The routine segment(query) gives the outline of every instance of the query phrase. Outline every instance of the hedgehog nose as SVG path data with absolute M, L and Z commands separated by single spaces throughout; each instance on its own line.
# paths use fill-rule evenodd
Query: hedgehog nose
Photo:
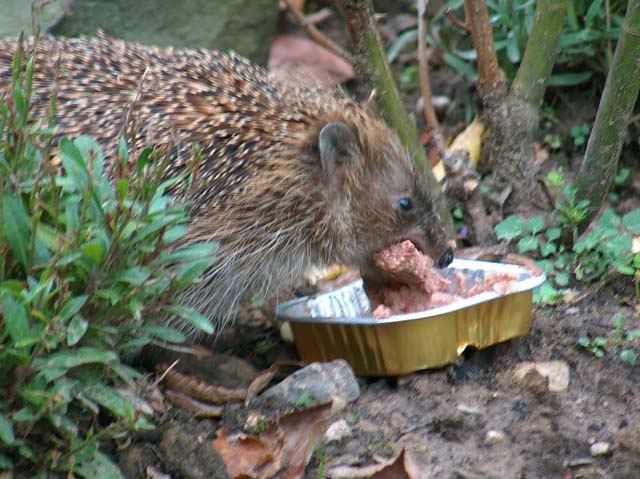
M 454 257 L 453 249 L 449 246 L 440 257 L 438 261 L 438 267 L 443 268 L 447 266 L 453 261 Z

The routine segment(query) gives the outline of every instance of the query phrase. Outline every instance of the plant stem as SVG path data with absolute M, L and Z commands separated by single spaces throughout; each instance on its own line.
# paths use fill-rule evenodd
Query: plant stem
M 295 18 L 299 25 L 305 29 L 311 38 L 312 38 L 319 44 L 343 59 L 348 63 L 352 63 L 353 59 L 350 53 L 347 52 L 336 43 L 320 31 L 312 24 L 308 22 L 304 15 L 296 5 L 293 0 L 285 0 L 285 4 L 287 8 Z
M 489 106 L 497 104 L 503 99 L 507 92 L 506 79 L 505 75 L 498 63 L 491 24 L 485 0 L 464 0 L 464 7 L 466 22 L 470 30 L 473 44 L 477 55 L 477 67 L 478 73 L 476 85 L 483 102 Z
M 418 0 L 418 52 L 419 72 L 420 86 L 423 102 L 423 111 L 426 123 L 431 130 L 433 137 L 434 143 L 441 157 L 446 157 L 448 152 L 431 100 L 432 96 L 428 63 L 428 56 L 426 47 L 427 37 L 427 29 L 426 12 L 427 0 Z
M 556 59 L 558 48 L 558 43 L 567 8 L 567 0 L 538 0 L 535 13 L 535 20 L 525 50 L 523 58 L 511 88 L 511 94 L 516 95 L 527 103 L 537 108 L 542 101 L 546 87 L 547 82 Z
M 434 176 L 415 127 L 405 108 L 391 71 L 374 18 L 370 0 L 339 0 L 337 4 L 345 20 L 348 32 L 355 50 L 354 59 L 354 66 L 361 78 L 367 79 L 371 82 L 377 93 L 376 97 L 377 103 L 387 120 L 398 135 L 400 140 L 410 153 L 412 160 L 424 173 L 430 188 L 437 203 L 437 208 L 443 225 L 449 233 L 453 233 L 453 220 L 445 202 L 438 183 Z
M 586 218 L 578 227 L 583 232 L 600 208 L 612 184 L 630 117 L 640 90 L 640 69 L 638 65 L 640 58 L 640 0 L 629 0 L 624 22 L 600 102 L 593 129 L 588 142 L 585 156 L 576 180 L 577 193 L 578 199 L 586 199 L 590 201 Z

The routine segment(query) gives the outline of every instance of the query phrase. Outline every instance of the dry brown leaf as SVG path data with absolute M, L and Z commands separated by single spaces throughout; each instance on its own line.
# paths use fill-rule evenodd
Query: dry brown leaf
M 247 390 L 246 399 L 248 400 L 252 399 L 269 385 L 275 376 L 279 368 L 275 363 L 268 369 L 260 372 L 254 379 L 249 386 Z
M 173 369 L 169 369 L 169 365 L 163 363 L 156 366 L 157 371 L 163 375 L 163 381 L 166 386 L 172 389 L 194 397 L 194 398 L 219 404 L 224 403 L 244 400 L 248 391 L 243 388 L 234 389 L 211 385 L 207 382 L 193 376 L 183 374 Z
M 298 10 L 301 11 L 303 10 L 305 2 L 305 0 L 291 0 L 292 6 Z M 279 0 L 279 8 L 281 9 L 285 9 L 287 8 L 287 4 L 286 0 Z
M 393 459 L 384 463 L 360 468 L 348 467 L 337 467 L 330 470 L 328 475 L 333 479 L 426 479 L 426 476 L 421 473 L 404 449 Z
M 222 428 L 216 432 L 216 438 L 212 443 L 213 447 L 220 455 L 225 463 L 229 476 L 233 479 L 269 479 L 282 470 L 283 450 L 281 446 L 282 439 L 277 437 L 276 432 L 269 429 L 260 437 L 249 435 L 241 434 L 230 437 L 226 428 Z
M 230 437 L 226 429 L 218 431 L 216 440 L 213 441 L 213 446 L 223 459 L 232 478 L 261 479 L 268 479 L 279 473 L 283 479 L 298 479 L 303 477 L 305 468 L 316 445 L 322 441 L 327 429 L 336 417 L 336 408 L 325 404 L 282 416 L 276 422 L 269 425 L 259 437 L 244 434 Z
M 328 86 L 339 84 L 354 78 L 354 71 L 352 66 L 347 62 L 330 51 L 312 41 L 302 37 L 283 34 L 277 36 L 271 46 L 269 65 L 269 69 L 275 76 L 282 77 L 294 76 L 299 77 L 305 76 L 311 78 L 311 83 Z
M 167 390 L 166 395 L 167 399 L 174 405 L 180 407 L 193 411 L 196 417 L 220 417 L 223 411 L 223 407 L 210 404 L 199 401 L 190 396 L 177 391 Z
M 466 127 L 464 131 L 455 138 L 448 147 L 449 151 L 462 150 L 466 150 L 469 154 L 470 161 L 474 168 L 477 167 L 481 154 L 482 148 L 482 138 L 485 130 L 485 126 L 481 121 L 478 116 Z M 441 160 L 438 164 L 433 167 L 433 174 L 439 182 L 444 178 L 445 172 L 443 164 Z

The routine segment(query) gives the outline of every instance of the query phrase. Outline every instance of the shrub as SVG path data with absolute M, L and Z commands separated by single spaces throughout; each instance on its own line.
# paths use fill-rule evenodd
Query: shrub
M 165 181 L 162 176 L 168 156 L 149 147 L 130 157 L 124 136 L 119 145 L 119 153 L 109 169 L 99 145 L 92 138 L 61 139 L 56 146 L 52 128 L 37 127 L 30 117 L 31 77 L 33 59 L 24 60 L 24 51 L 15 54 L 12 92 L 6 102 L 0 103 L 0 298 L 2 317 L 0 325 L 0 470 L 27 470 L 45 478 L 52 470 L 89 478 L 121 476 L 100 447 L 105 440 L 121 438 L 129 431 L 153 427 L 122 392 L 121 386 L 131 384 L 140 374 L 121 361 L 123 353 L 134 351 L 149 343 L 168 345 L 184 341 L 183 333 L 165 324 L 153 323 L 146 318 L 178 316 L 209 333 L 213 328 L 207 318 L 176 303 L 175 296 L 189 286 L 211 262 L 214 244 L 196 244 L 186 247 L 173 246 L 186 232 L 187 213 L 184 205 L 174 201 L 167 193 L 180 182 L 194 181 L 190 175 Z
M 626 1 L 614 0 L 607 2 L 600 0 L 589 1 L 583 0 L 569 1 L 565 23 L 562 29 L 558 48 L 559 53 L 549 85 L 554 86 L 571 86 L 586 82 L 595 74 L 603 76 L 607 74 L 609 61 L 607 52 L 611 52 L 620 33 L 626 6 Z M 487 2 L 490 18 L 494 31 L 495 44 L 499 62 L 509 78 L 513 78 L 524 51 L 526 43 L 532 28 L 536 4 L 535 0 L 496 0 Z M 475 77 L 475 72 L 469 62 L 475 59 L 475 51 L 471 47 L 470 40 L 449 24 L 444 24 L 444 13 L 448 8 L 461 13 L 464 0 L 447 0 L 433 20 L 434 32 L 432 39 L 444 49 L 446 63 L 455 70 L 470 77 Z

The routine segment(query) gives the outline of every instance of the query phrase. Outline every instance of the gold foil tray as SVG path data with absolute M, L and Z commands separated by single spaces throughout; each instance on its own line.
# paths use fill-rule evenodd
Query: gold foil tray
M 440 367 L 455 359 L 469 346 L 483 348 L 527 333 L 531 323 L 532 290 L 546 281 L 544 274 L 534 276 L 530 271 L 515 265 L 456 259 L 449 267 L 443 270 L 443 276 L 452 277 L 459 270 L 468 277 L 480 280 L 487 274 L 505 272 L 515 274 L 518 280 L 513 291 L 502 295 L 492 291 L 479 294 L 448 305 L 420 312 L 393 316 L 382 320 L 371 318 L 371 307 L 360 280 L 330 292 L 298 299 L 279 305 L 275 313 L 280 319 L 290 321 L 299 354 L 305 362 L 326 361 L 341 358 L 349 362 L 358 375 L 375 376 L 401 375 L 427 368 Z

